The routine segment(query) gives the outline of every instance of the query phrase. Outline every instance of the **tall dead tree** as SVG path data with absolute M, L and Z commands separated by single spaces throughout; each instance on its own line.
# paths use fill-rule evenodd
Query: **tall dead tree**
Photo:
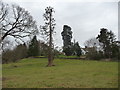
M 45 25 L 40 27 L 42 28 L 41 29 L 42 35 L 45 35 L 48 41 L 49 46 L 48 49 L 48 65 L 46 66 L 54 66 L 53 61 L 53 39 L 52 34 L 53 36 L 55 26 L 56 24 L 55 23 L 55 19 L 53 17 L 53 13 L 55 12 L 53 8 L 49 6 L 50 7 L 48 7 L 45 9 L 45 13 L 43 15 L 45 23 Z
M 22 38 L 33 35 L 34 34 L 38 31 L 37 28 L 36 22 L 34 21 L 32 16 L 31 16 L 29 12 L 17 5 L 7 6 L 9 5 L 2 3 L 4 2 L 0 2 L 0 31 L 1 29 L 0 34 L 1 34 L 0 39 L 0 44 L 7 36 L 11 36 L 15 38 L 15 39 L 19 39 L 22 40 Z

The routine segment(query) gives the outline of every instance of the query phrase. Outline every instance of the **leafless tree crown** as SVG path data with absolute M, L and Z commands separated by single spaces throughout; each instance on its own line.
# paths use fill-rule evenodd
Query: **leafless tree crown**
M 2 2 L 0 2 L 0 31 L 1 29 L 0 34 L 1 34 L 0 41 L 1 42 L 3 41 L 5 37 L 9 36 L 13 36 L 14 38 L 22 40 L 22 38 L 32 35 L 37 33 L 38 31 L 36 23 L 33 19 L 33 18 L 30 14 L 29 12 L 17 5 L 12 5 L 11 7 L 6 4 L 5 4 Z

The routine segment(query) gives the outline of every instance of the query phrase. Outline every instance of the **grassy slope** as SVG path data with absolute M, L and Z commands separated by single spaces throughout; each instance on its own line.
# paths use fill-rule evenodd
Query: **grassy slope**
M 74 60 L 60 60 L 56 59 L 55 62 L 56 66 L 54 67 L 45 67 L 45 66 L 47 63 L 47 59 L 43 59 L 35 58 L 37 59 L 32 59 L 28 58 L 30 59 L 24 59 L 16 63 L 4 64 L 3 67 L 3 88 L 17 88 L 40 88 L 113 88 L 117 87 L 118 83 L 117 81 L 118 79 L 118 63 L 116 62 L 104 62 L 92 61 Z M 18 67 L 13 67 L 16 65 Z

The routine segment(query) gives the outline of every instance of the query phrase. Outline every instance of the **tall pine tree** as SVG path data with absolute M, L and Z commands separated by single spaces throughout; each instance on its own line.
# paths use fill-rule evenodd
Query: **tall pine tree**
M 43 26 L 41 26 L 41 31 L 43 36 L 44 34 L 47 39 L 48 47 L 48 62 L 47 66 L 50 66 L 48 67 L 53 66 L 54 66 L 53 61 L 54 60 L 53 56 L 54 58 L 53 53 L 53 48 L 54 44 L 53 41 L 53 37 L 55 26 L 56 25 L 55 20 L 53 16 L 54 11 L 55 12 L 53 8 L 49 6 L 50 7 L 46 7 L 45 12 L 43 15 L 44 17 L 45 25 Z

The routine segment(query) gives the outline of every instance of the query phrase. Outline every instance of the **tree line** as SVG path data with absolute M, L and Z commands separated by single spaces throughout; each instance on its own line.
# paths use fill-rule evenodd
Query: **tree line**
M 103 59 L 115 60 L 119 60 L 120 58 L 120 41 L 118 41 L 117 42 L 116 37 L 112 31 L 105 28 L 101 28 L 100 31 L 100 33 L 96 36 L 98 37 L 92 38 L 90 39 L 85 42 L 85 50 L 87 51 L 86 56 L 87 54 L 87 58 L 92 59 L 100 60 Z
M 6 4 L 1 1 L 0 2 L 0 31 L 1 29 L 0 34 L 1 34 L 0 43 L 3 45 L 5 39 L 10 36 L 11 37 L 13 37 L 16 41 L 19 40 L 23 41 L 24 42 L 23 38 L 28 37 L 30 37 L 37 34 L 38 32 L 39 34 L 38 26 L 37 28 L 36 22 L 33 18 L 28 11 L 21 7 L 17 5 L 10 5 Z M 54 45 L 53 44 L 53 39 L 52 34 L 53 36 L 55 25 L 57 24 L 53 23 L 56 21 L 55 20 L 53 17 L 54 9 L 52 7 L 48 7 L 45 9 L 45 13 L 43 15 L 45 23 L 45 25 L 41 26 L 40 25 L 40 29 L 42 33 L 42 35 L 45 35 L 47 39 L 48 51 L 49 55 L 48 53 L 48 65 L 46 66 L 53 66 L 53 53 L 52 49 Z M 30 47 L 29 54 L 32 50 L 34 48 L 30 46 L 29 49 Z M 31 44 L 32 46 L 32 43 Z
M 30 42 L 17 45 L 14 49 L 10 50 L 12 49 L 7 49 L 2 52 L 2 61 L 3 59 L 2 63 L 6 63 L 19 61 L 21 59 L 31 57 L 43 56 L 46 57 L 48 56 L 48 48 L 49 46 L 44 42 L 36 39 L 38 38 L 35 36 L 34 35 L 33 40 L 32 38 Z M 56 49 L 54 49 L 54 53 L 55 51 L 54 55 L 59 54 L 59 51 Z
M 55 33 L 55 28 L 56 22 L 55 24 L 54 12 L 55 14 L 54 8 L 50 7 L 50 6 L 45 8 L 45 11 L 43 15 L 44 23 L 44 25 L 40 25 L 40 29 L 36 24 L 36 22 L 33 18 L 28 11 L 18 5 L 12 4 L 14 5 L 9 5 L 0 1 L 0 32 L 1 36 L 0 38 L 0 42 L 2 45 L 2 49 L 3 49 L 2 53 L 3 57 L 3 63 L 7 63 L 11 61 L 15 62 L 16 61 L 23 58 L 35 56 L 44 56 L 48 57 L 48 62 L 47 66 L 54 66 L 55 64 L 53 63 L 54 57 L 56 54 L 60 53 L 59 51 L 55 49 L 54 44 L 53 34 Z M 98 36 L 93 39 L 87 40 L 85 43 L 85 48 L 81 48 L 79 44 L 79 43 L 74 40 L 74 42 L 71 42 L 72 36 L 71 26 L 65 25 L 63 27 L 63 32 L 61 32 L 61 33 L 63 40 L 63 52 L 68 56 L 75 55 L 79 57 L 82 55 L 82 49 L 83 51 L 84 49 L 86 58 L 91 59 L 99 60 L 104 59 L 119 59 L 120 57 L 120 42 L 116 40 L 115 36 L 113 32 L 108 30 L 104 28 L 103 27 L 98 35 Z M 18 45 L 14 48 L 12 50 L 8 49 L 4 50 L 4 47 L 7 47 L 7 44 L 9 44 L 9 38 L 7 42 L 6 40 L 10 37 L 13 37 L 16 42 L 22 41 L 24 43 Z M 40 33 L 46 40 L 46 43 L 42 41 L 38 40 L 36 35 Z M 23 39 L 27 37 L 32 38 L 30 42 L 28 43 Z

